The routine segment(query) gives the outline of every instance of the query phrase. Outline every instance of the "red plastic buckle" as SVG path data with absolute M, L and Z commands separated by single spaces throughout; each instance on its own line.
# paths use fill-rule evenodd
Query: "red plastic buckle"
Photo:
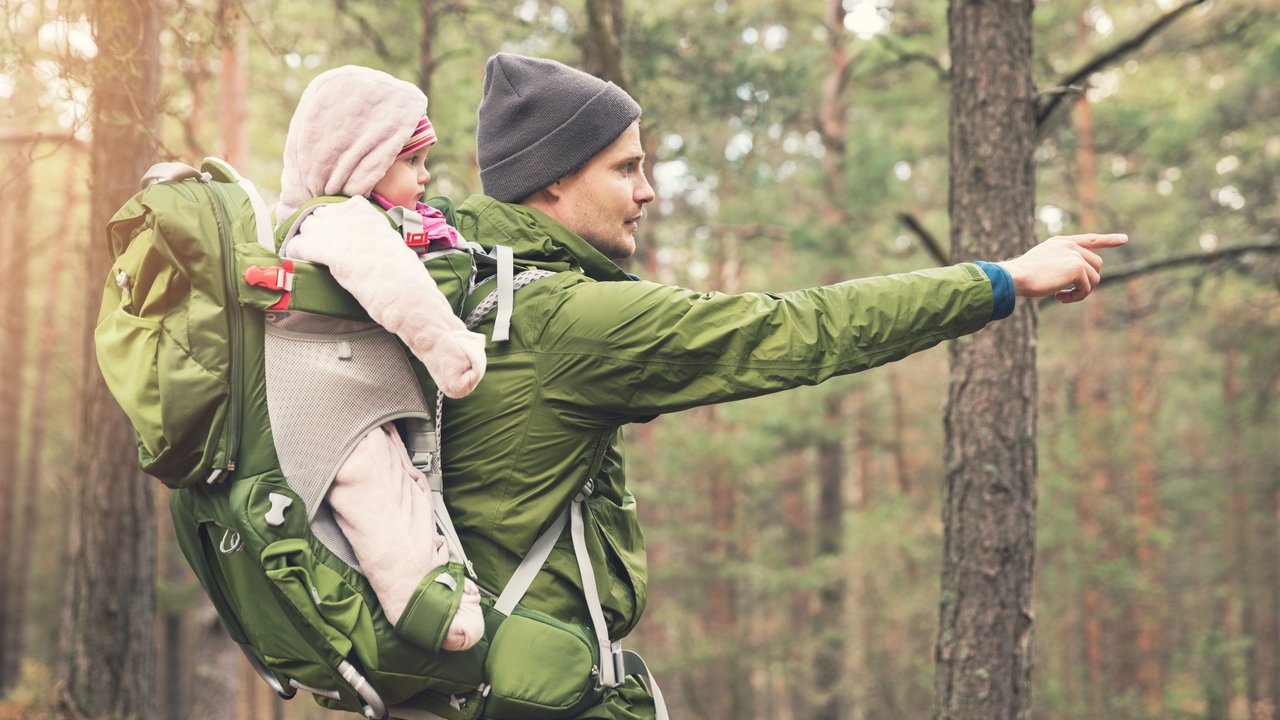
M 406 232 L 404 235 L 405 243 L 411 248 L 425 248 L 431 243 L 427 233 L 424 231 L 422 232 Z
M 248 285 L 266 288 L 273 291 L 282 292 L 282 297 L 277 303 L 267 308 L 269 310 L 282 310 L 287 309 L 291 294 L 294 276 L 292 260 L 282 259 L 283 267 L 267 266 L 251 266 L 244 271 L 244 280 Z

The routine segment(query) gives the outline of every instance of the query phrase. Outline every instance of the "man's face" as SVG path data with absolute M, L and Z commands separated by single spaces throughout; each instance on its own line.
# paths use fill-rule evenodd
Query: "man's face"
M 643 167 L 645 156 L 640 141 L 638 120 L 624 131 L 613 143 L 598 153 L 581 168 L 559 181 L 560 198 L 554 214 L 560 223 L 586 240 L 603 254 L 615 260 L 629 257 L 636 251 L 635 234 L 642 216 L 642 207 L 656 197 L 645 175 Z

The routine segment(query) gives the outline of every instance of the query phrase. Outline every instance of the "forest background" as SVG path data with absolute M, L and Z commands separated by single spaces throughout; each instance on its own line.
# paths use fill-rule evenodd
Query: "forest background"
M 711 292 L 778 291 L 950 262 L 948 5 L 941 0 L 832 0 L 586 1 L 157 0 L 106 2 L 0 0 L 0 262 L 5 351 L 0 357 L 0 682 L 0 717 L 65 713 L 76 693 L 79 567 L 88 536 L 145 580 L 105 608 L 147 643 L 154 670 L 130 679 L 148 699 L 130 718 L 332 717 L 306 700 L 276 701 L 228 642 L 169 534 L 165 490 L 135 471 L 127 429 L 104 447 L 101 433 L 124 418 L 86 401 L 97 378 L 89 339 L 103 280 L 105 233 L 95 214 L 94 152 L 114 151 L 122 163 L 224 156 L 274 198 L 287 120 L 304 85 L 318 72 L 347 62 L 375 66 L 422 85 L 441 140 L 430 156 L 431 192 L 461 198 L 480 189 L 474 157 L 475 116 L 486 57 L 502 50 L 557 58 L 623 84 L 645 107 L 644 138 L 656 193 L 631 270 L 649 278 Z M 1039 92 L 1035 147 L 1034 233 L 1127 231 L 1131 244 L 1109 255 L 1102 288 L 1081 307 L 1040 306 L 1035 373 L 1036 448 L 1034 585 L 1033 716 L 1044 718 L 1280 718 L 1280 421 L 1280 5 L 1273 0 L 1064 0 L 1035 6 L 1033 76 Z M 945 534 L 947 354 L 936 349 L 883 369 L 771 397 L 682 413 L 628 429 L 631 471 L 651 549 L 651 607 L 630 641 L 655 667 L 677 718 L 926 718 L 935 704 Z M 104 91 L 102 18 L 128 4 L 157 26 L 155 92 L 120 96 L 159 118 L 142 146 L 95 147 L 91 98 Z M 140 488 L 154 536 L 87 529 L 96 511 L 84 502 L 112 471 Z

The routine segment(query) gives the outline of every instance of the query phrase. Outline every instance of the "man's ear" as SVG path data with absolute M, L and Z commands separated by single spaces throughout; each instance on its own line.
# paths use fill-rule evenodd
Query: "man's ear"
M 560 178 L 540 190 L 539 192 L 547 194 L 547 199 L 554 201 L 561 199 L 563 195 L 564 189 Z
M 538 208 L 545 211 L 549 208 L 554 207 L 563 196 L 564 189 L 560 181 L 558 180 L 549 185 L 534 192 L 519 202 L 522 204 Z

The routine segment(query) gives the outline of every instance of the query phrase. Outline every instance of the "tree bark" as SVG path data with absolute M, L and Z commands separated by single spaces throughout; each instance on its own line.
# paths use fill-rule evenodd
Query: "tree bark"
M 817 592 L 815 666 L 812 717 L 816 720 L 840 720 L 846 716 L 849 684 L 844 674 L 846 585 L 842 560 L 844 545 L 844 468 L 846 451 L 837 431 L 849 422 L 843 407 L 844 394 L 834 393 L 826 397 L 823 426 L 829 434 L 818 444 L 818 497 L 815 528 L 818 566 L 824 576 Z
M 945 415 L 947 477 L 944 507 L 944 551 L 935 679 L 934 718 L 997 720 L 1030 716 L 1032 645 L 1032 583 L 1034 558 L 1036 444 L 1035 310 L 1024 302 L 1010 318 L 982 332 L 953 342 L 950 349 L 951 371 Z M 950 149 L 951 167 L 950 207 L 953 259 L 998 258 L 1019 254 L 1033 241 L 1035 114 L 1036 93 L 1032 78 L 1032 0 L 998 3 L 953 0 L 948 7 L 952 64 Z
M 779 504 L 785 527 L 786 551 L 789 564 L 795 572 L 806 575 L 812 572 L 814 554 L 812 547 L 813 513 L 806 492 L 806 478 L 811 467 L 806 449 L 799 449 L 791 452 L 782 472 Z M 813 592 L 797 583 L 792 586 L 786 594 L 784 616 L 794 628 L 812 628 Z M 812 714 L 810 703 L 812 694 L 803 673 L 787 672 L 788 677 L 782 684 L 785 703 L 795 718 L 811 718 Z M 812 662 L 812 648 L 809 642 L 784 643 L 784 661 L 788 668 L 810 667 Z
M 1155 536 L 1161 527 L 1161 509 L 1153 422 L 1157 416 L 1158 394 L 1152 390 L 1157 384 L 1158 349 L 1153 346 L 1155 342 L 1144 329 L 1138 312 L 1144 295 L 1139 290 L 1137 280 L 1130 280 L 1127 289 L 1129 306 L 1134 316 L 1129 328 L 1130 406 L 1133 414 L 1130 428 L 1135 496 L 1135 566 L 1141 581 L 1132 606 L 1132 625 L 1136 630 L 1136 684 L 1146 707 L 1153 717 L 1163 717 L 1163 682 L 1165 655 L 1164 619 L 1166 615 L 1166 597 L 1162 559 Z
M 1113 465 L 1106 451 L 1107 422 L 1111 409 L 1105 385 L 1109 355 L 1101 350 L 1099 341 L 1105 297 L 1084 307 L 1082 315 L 1081 356 L 1097 360 L 1077 368 L 1073 378 L 1075 409 L 1084 416 L 1079 426 L 1086 443 L 1079 459 L 1081 475 L 1088 480 L 1077 494 L 1077 506 L 1086 552 L 1096 552 L 1101 557 L 1110 557 L 1113 538 L 1102 530 L 1112 525 L 1102 519 L 1102 500 L 1111 493 Z M 1103 640 L 1102 619 L 1108 615 L 1100 576 L 1086 571 L 1081 596 L 1084 649 L 1085 700 L 1091 717 L 1103 717 L 1106 692 L 1105 650 Z M 1081 227 L 1097 227 L 1097 170 L 1092 106 L 1086 96 L 1075 107 L 1074 119 L 1078 145 L 1076 154 L 1077 184 Z M 1077 47 L 1080 52 L 1087 50 L 1090 25 L 1082 13 L 1077 19 Z
M 625 91 L 630 92 L 630 85 L 626 76 L 623 55 L 623 37 L 625 17 L 621 0 L 585 0 L 588 20 L 588 32 L 587 41 L 583 47 L 584 63 L 591 72 L 601 78 L 613 82 Z
M 814 672 L 815 688 L 811 709 L 814 720 L 840 720 L 850 714 L 852 686 L 845 674 L 847 647 L 845 626 L 849 576 L 843 567 L 846 501 L 844 487 L 845 466 L 848 450 L 842 433 L 823 437 L 817 447 L 818 485 L 815 530 L 818 568 L 825 574 L 816 594 Z M 825 0 L 824 18 L 829 40 L 827 62 L 815 123 L 826 151 L 822 157 L 825 199 L 819 214 L 824 224 L 835 227 L 850 226 L 846 198 L 848 84 L 851 61 L 846 47 L 844 23 L 846 11 L 841 0 Z M 824 428 L 831 432 L 848 427 L 850 417 L 845 407 L 846 397 L 866 390 L 856 386 L 853 390 L 834 390 L 824 401 Z M 869 449 L 865 430 L 855 429 L 859 436 L 860 482 L 870 483 L 870 474 L 867 470 Z M 831 244 L 836 257 L 846 250 L 842 245 L 846 233 L 838 233 Z M 832 268 L 823 280 L 824 284 L 840 281 Z
M 221 19 L 219 51 L 220 59 L 219 82 L 220 88 L 219 121 L 224 159 L 234 167 L 244 169 L 249 163 L 249 142 L 247 126 L 248 44 L 248 27 L 239 3 L 232 0 L 220 0 L 218 12 Z
M 423 24 L 419 40 L 418 69 L 418 85 L 425 95 L 430 99 L 432 90 L 432 82 L 436 67 L 437 59 L 435 49 L 435 44 L 439 21 L 439 10 L 437 0 L 420 0 L 420 12 Z
M 13 616 L 20 623 L 13 633 L 9 650 L 14 665 L 4 670 L 13 679 L 18 678 L 18 663 L 25 653 L 30 625 L 25 620 L 30 590 L 31 568 L 38 532 L 41 482 L 44 476 L 42 461 L 51 413 L 50 393 L 59 341 L 65 331 L 65 324 L 59 324 L 60 307 L 58 303 L 45 303 L 41 315 L 36 363 L 37 373 L 31 403 L 32 408 L 27 451 L 18 476 L 22 481 L 21 540 L 14 542 L 15 558 L 13 577 Z M 48 243 L 49 260 L 46 269 L 48 277 L 56 278 L 63 277 L 67 263 L 67 239 L 71 237 L 72 215 L 65 212 Z M 67 204 L 73 207 L 83 202 L 76 179 L 82 176 L 81 159 L 78 155 L 67 164 Z M 17 227 L 26 227 L 25 221 L 15 220 Z
M 59 707 L 65 715 L 122 720 L 148 720 L 155 717 L 155 546 L 151 479 L 143 478 L 136 468 L 135 441 L 129 424 L 109 394 L 93 360 L 92 342 L 85 343 L 80 481 L 72 496 L 70 571 L 65 650 L 58 669 L 63 683 Z M 138 180 L 154 157 L 157 145 L 159 73 L 158 48 L 160 9 L 153 0 L 94 0 L 92 8 L 98 54 L 94 64 L 91 116 L 94 134 L 91 152 L 91 229 L 99 239 L 111 214 L 137 189 Z M 91 336 L 103 280 L 110 264 L 100 242 L 94 245 L 86 263 L 86 337 Z
M 8 340 L 0 361 L 0 414 L 0 697 L 17 682 L 21 651 L 17 638 L 23 625 L 22 616 L 18 614 L 19 576 L 15 566 L 21 563 L 15 550 L 19 543 L 16 525 L 19 476 L 19 453 L 22 430 L 23 371 L 27 330 L 27 285 L 29 258 L 29 199 L 31 191 L 29 146 L 22 144 L 7 149 L 3 184 L 0 188 L 0 256 L 8 260 L 4 283 L 0 285 L 0 302 L 5 309 L 0 329 Z

